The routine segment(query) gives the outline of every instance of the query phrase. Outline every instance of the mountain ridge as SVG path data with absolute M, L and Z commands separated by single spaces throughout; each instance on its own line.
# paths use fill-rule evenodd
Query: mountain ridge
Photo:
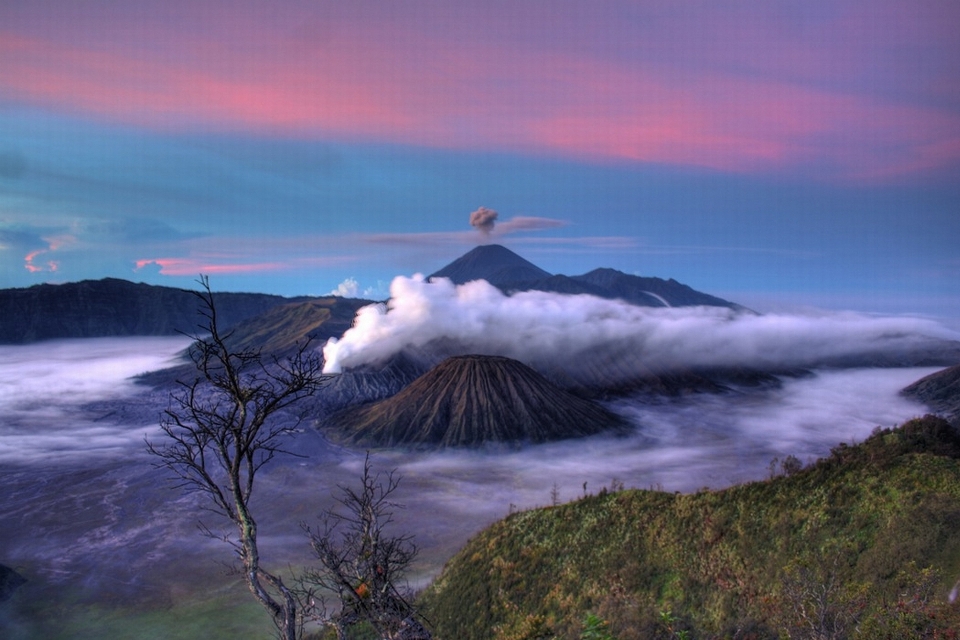
M 115 277 L 58 284 L 39 284 L 24 288 L 0 289 L 0 344 L 23 344 L 51 339 L 70 338 L 171 335 L 196 332 L 198 301 L 191 291 L 178 288 L 134 282 Z M 695 290 L 674 280 L 634 276 L 603 267 L 576 277 L 550 273 L 501 245 L 489 244 L 476 247 L 428 277 L 447 277 L 458 284 L 482 278 L 509 294 L 517 291 L 538 290 L 563 294 L 587 294 L 643 306 L 683 306 L 702 304 L 742 309 L 739 305 Z M 215 292 L 222 328 L 230 328 L 268 312 L 274 316 L 260 324 L 281 324 L 290 335 L 282 341 L 288 347 L 297 318 L 283 319 L 276 308 L 283 306 L 303 323 L 300 339 L 314 331 L 316 317 L 306 308 L 298 308 L 293 304 L 332 298 L 311 296 L 286 297 L 265 293 Z M 363 306 L 350 303 L 343 307 Z M 336 298 L 340 300 L 359 300 L 351 298 Z M 260 335 L 270 342 L 272 337 Z
M 432 274 L 428 278 L 447 277 L 456 284 L 483 279 L 507 294 L 522 291 L 542 291 L 569 295 L 586 294 L 607 299 L 618 299 L 637 306 L 655 307 L 672 306 L 719 306 L 747 312 L 747 307 L 696 290 L 675 280 L 632 275 L 610 268 L 597 268 L 585 274 L 575 276 L 552 274 L 538 267 L 502 245 L 489 244 L 478 246 Z
M 902 395 L 917 400 L 945 417 L 952 424 L 960 430 L 960 364 L 931 374 L 907 386 L 901 391 Z
M 25 288 L 0 290 L 0 344 L 23 344 L 50 339 L 100 337 L 173 335 L 180 333 L 194 334 L 202 318 L 198 315 L 199 301 L 191 291 L 112 278 L 60 284 L 40 284 Z M 225 329 L 282 304 L 309 299 L 305 297 L 289 298 L 271 294 L 216 292 L 215 296 L 219 317 Z

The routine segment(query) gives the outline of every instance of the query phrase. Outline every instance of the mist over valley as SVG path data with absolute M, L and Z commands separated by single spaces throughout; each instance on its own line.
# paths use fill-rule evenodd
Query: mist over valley
M 878 426 L 890 427 L 927 412 L 927 406 L 900 393 L 904 387 L 958 361 L 957 334 L 925 319 L 840 313 L 763 315 L 727 302 L 671 306 L 667 289 L 634 305 L 621 298 L 497 286 L 476 278 L 457 285 L 447 278 L 395 278 L 389 302 L 360 307 L 352 325 L 309 301 L 292 301 L 237 324 L 238 341 L 275 340 L 277 353 L 284 353 L 294 337 L 323 334 L 322 322 L 331 319 L 341 335 L 314 344 L 325 355 L 330 382 L 303 405 L 308 417 L 286 447 L 299 456 L 281 456 L 259 476 L 256 494 L 264 556 L 277 567 L 308 564 L 308 542 L 298 526 L 332 504 L 331 491 L 358 478 L 367 444 L 347 444 L 328 427 L 332 410 L 357 414 L 426 385 L 421 394 L 438 393 L 445 376 L 464 375 L 438 365 L 447 358 L 467 356 L 518 361 L 491 374 L 523 377 L 521 396 L 552 398 L 562 389 L 618 418 L 622 428 L 563 434 L 554 442 L 482 439 L 443 449 L 375 446 L 372 459 L 377 470 L 397 469 L 402 478 L 396 527 L 414 535 L 422 551 L 411 580 L 423 586 L 474 533 L 510 512 L 570 500 L 618 486 L 688 492 L 766 478 L 773 459 L 794 456 L 808 463 L 842 442 L 862 441 Z M 234 577 L 223 578 L 231 548 L 198 532 L 197 521 L 226 534 L 226 524 L 204 510 L 203 496 L 182 493 L 146 452 L 144 441 L 161 438 L 157 420 L 170 401 L 171 375 L 193 375 L 182 359 L 189 338 L 168 336 L 56 340 L 0 347 L 0 474 L 6 495 L 0 506 L 0 561 L 28 577 L 1 627 L 21 639 L 49 634 L 46 602 L 63 602 L 64 628 L 76 633 L 126 633 L 159 611 L 194 618 L 206 637 L 229 637 L 232 628 L 210 614 L 208 608 L 249 606 Z M 480 404 L 478 415 L 510 416 Z M 373 415 L 388 420 L 376 429 L 390 429 L 392 410 Z M 442 408 L 449 401 L 438 396 L 430 402 Z M 478 401 L 455 396 L 452 405 Z M 237 622 L 246 630 L 259 622 Z M 534 374 L 545 382 L 526 382 Z

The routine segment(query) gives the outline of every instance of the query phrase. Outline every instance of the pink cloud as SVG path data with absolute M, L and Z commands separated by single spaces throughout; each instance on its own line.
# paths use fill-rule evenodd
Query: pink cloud
M 926 34 L 921 26 L 899 31 L 890 26 L 908 19 L 896 12 L 879 26 L 866 20 L 860 28 L 870 37 L 865 45 L 848 36 L 865 18 L 843 11 L 817 28 L 826 45 L 812 48 L 803 29 L 788 28 L 762 12 L 741 19 L 723 18 L 716 27 L 671 41 L 664 33 L 678 32 L 689 17 L 672 18 L 660 32 L 644 32 L 637 59 L 607 58 L 550 44 L 538 47 L 519 42 L 489 44 L 483 39 L 382 23 L 338 24 L 320 37 L 293 37 L 278 31 L 234 24 L 243 41 L 172 32 L 163 25 L 145 28 L 142 45 L 126 40 L 105 47 L 0 32 L 0 90 L 19 100 L 135 124 L 167 128 L 203 127 L 295 136 L 313 136 L 384 141 L 457 149 L 500 150 L 606 161 L 619 160 L 694 166 L 733 172 L 805 172 L 845 180 L 882 180 L 955 166 L 960 160 L 960 115 L 945 109 L 883 98 L 878 92 L 856 91 L 851 81 L 877 73 L 907 78 L 906 70 L 874 72 L 869 61 L 886 53 L 878 43 L 892 30 L 898 47 L 922 41 Z M 654 62 L 664 55 L 674 66 Z
M 37 257 L 48 252 L 47 248 L 33 251 L 27 254 L 24 259 L 24 267 L 29 273 L 48 272 L 56 272 L 59 267 L 59 262 L 50 260 L 43 264 L 38 264 L 34 262 Z
M 205 260 L 190 258 L 157 258 L 136 260 L 135 269 L 139 270 L 150 265 L 156 265 L 160 267 L 159 274 L 173 276 L 185 276 L 203 274 L 232 274 L 268 272 L 286 269 L 289 265 L 277 262 L 217 264 Z
M 303 244 L 299 239 L 273 238 L 255 239 L 238 238 L 230 240 L 233 250 L 229 253 L 216 252 L 177 257 L 144 258 L 135 261 L 135 270 L 140 270 L 152 265 L 159 267 L 159 274 L 177 276 L 205 274 L 236 274 L 293 271 L 314 267 L 326 267 L 353 262 L 357 259 L 353 256 L 314 256 L 290 255 L 279 260 L 260 260 L 256 258 L 267 252 L 290 253 Z
M 24 258 L 24 267 L 29 273 L 50 272 L 55 272 L 59 270 L 60 262 L 52 259 L 42 263 L 37 263 L 37 258 L 48 253 L 55 252 L 67 245 L 75 243 L 77 239 L 69 235 L 61 235 L 59 236 L 45 237 L 41 239 L 47 243 L 47 247 L 31 251 L 26 254 Z

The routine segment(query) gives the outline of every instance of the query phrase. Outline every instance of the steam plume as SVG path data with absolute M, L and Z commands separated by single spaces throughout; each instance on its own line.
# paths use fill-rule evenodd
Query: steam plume
M 442 342 L 448 351 L 508 356 L 541 370 L 567 376 L 573 381 L 589 383 L 585 376 L 604 375 L 604 383 L 672 369 L 737 366 L 772 370 L 793 367 L 807 367 L 859 358 L 861 362 L 894 361 L 922 349 L 929 352 L 960 336 L 930 321 L 904 317 L 874 317 L 845 312 L 812 316 L 778 314 L 759 316 L 720 307 L 647 308 L 585 295 L 565 295 L 536 291 L 520 292 L 508 297 L 483 280 L 456 286 L 444 278 L 427 282 L 420 276 L 395 278 L 391 284 L 389 305 L 365 307 L 358 312 L 353 326 L 340 340 L 331 339 L 324 348 L 327 372 L 335 373 L 351 367 L 380 362 L 405 349 L 425 349 Z

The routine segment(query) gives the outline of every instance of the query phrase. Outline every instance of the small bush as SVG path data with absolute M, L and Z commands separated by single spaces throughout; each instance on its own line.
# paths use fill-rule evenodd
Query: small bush
M 583 629 L 580 636 L 580 640 L 617 640 L 609 633 L 609 624 L 597 615 L 591 613 L 586 616 L 583 623 Z

